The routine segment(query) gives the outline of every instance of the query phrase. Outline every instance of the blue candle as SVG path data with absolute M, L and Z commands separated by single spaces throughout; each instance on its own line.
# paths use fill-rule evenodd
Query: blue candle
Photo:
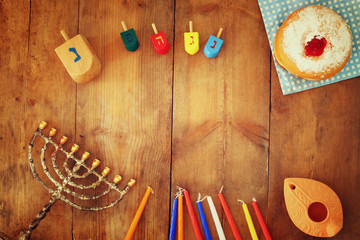
M 167 239 L 171 240 L 174 240 L 175 238 L 176 223 L 177 217 L 178 200 L 176 197 L 173 201 L 173 205 L 171 219 L 170 225 L 169 238 Z
M 212 240 L 208 225 L 206 219 L 201 202 L 199 199 L 196 204 L 197 204 L 198 209 L 203 230 L 205 235 L 205 239 L 208 240 Z M 200 199 L 200 196 L 199 197 Z

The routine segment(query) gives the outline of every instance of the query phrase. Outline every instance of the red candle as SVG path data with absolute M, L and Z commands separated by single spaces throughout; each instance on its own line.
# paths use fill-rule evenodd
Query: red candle
M 234 220 L 231 213 L 229 208 L 221 191 L 218 195 L 219 199 L 220 199 L 221 205 L 225 213 L 227 219 L 231 228 L 233 234 L 236 240 L 241 240 L 241 237 L 239 233 Z
M 256 215 L 259 223 L 264 235 L 266 240 L 272 240 L 271 236 L 270 235 L 264 220 L 257 204 L 255 197 L 251 200 L 253 200 L 252 205 L 254 209 Z
M 198 223 L 193 209 L 189 194 L 187 190 L 185 190 L 184 193 L 185 200 L 186 204 L 190 217 L 195 234 L 197 240 L 203 240 Z

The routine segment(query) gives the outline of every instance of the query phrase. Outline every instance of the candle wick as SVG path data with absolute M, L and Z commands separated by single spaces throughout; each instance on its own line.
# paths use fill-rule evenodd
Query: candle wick
M 256 202 L 256 198 L 254 197 L 253 196 L 252 201 Z
M 179 190 L 178 191 L 175 195 L 175 198 L 178 198 L 179 196 L 183 196 L 183 191 L 184 191 L 186 190 L 178 186 L 175 187 Z
M 181 187 L 177 186 L 176 187 L 181 193 L 185 191 L 185 189 Z
M 222 193 L 224 186 L 222 185 L 219 193 Z
M 197 202 L 201 202 L 205 200 L 208 196 L 207 195 L 201 199 L 201 194 L 199 193 Z
M 154 194 L 154 190 L 149 186 L 147 187 L 151 189 L 151 193 Z
M 210 196 L 206 196 L 200 201 L 203 201 Z
M 244 204 L 246 203 L 242 200 L 238 199 L 238 202 L 242 202 L 240 203 Z
M 178 191 L 175 195 L 175 198 L 177 198 L 181 195 L 180 194 Z

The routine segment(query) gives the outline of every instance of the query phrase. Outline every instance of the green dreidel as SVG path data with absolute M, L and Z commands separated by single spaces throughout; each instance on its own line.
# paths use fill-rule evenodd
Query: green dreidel
M 120 33 L 121 36 L 126 49 L 129 51 L 133 52 L 137 50 L 139 46 L 139 42 L 137 38 L 136 34 L 133 28 L 132 28 L 128 30 L 126 26 L 124 21 L 121 22 L 124 30 L 125 31 Z

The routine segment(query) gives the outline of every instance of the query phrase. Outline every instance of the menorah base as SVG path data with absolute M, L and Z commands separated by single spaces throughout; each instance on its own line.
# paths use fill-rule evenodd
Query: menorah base
M 30 240 L 30 238 L 29 233 L 28 235 L 25 231 L 21 231 L 16 238 L 12 238 L 8 237 L 5 233 L 0 232 L 0 240 Z

